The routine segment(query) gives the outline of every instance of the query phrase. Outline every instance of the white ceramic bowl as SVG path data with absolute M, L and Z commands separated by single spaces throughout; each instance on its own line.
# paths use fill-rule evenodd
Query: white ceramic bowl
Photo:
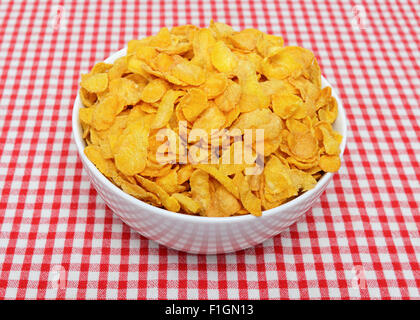
M 164 209 L 158 208 L 141 201 L 127 194 L 108 180 L 83 153 L 85 144 L 82 138 L 82 132 L 77 111 L 83 107 L 78 94 L 74 103 L 72 119 L 73 133 L 77 148 L 84 167 L 96 190 L 106 203 L 120 219 L 140 234 L 163 245 L 174 249 L 192 253 L 211 254 L 232 252 L 254 246 L 280 233 L 296 222 L 314 203 L 320 196 L 332 178 L 333 173 L 327 173 L 320 179 L 315 188 L 304 193 L 298 197 L 278 207 L 263 212 L 261 217 L 249 215 L 215 218 L 188 215 L 171 212 Z M 338 116 L 333 126 L 343 137 L 341 144 L 341 158 L 344 151 L 346 142 L 346 118 L 342 103 L 334 89 L 332 87 L 332 95 L 336 98 L 338 105 Z M 122 49 L 104 61 L 111 63 L 120 57 L 126 55 L 126 49 Z M 322 86 L 331 86 L 326 79 L 322 78 Z

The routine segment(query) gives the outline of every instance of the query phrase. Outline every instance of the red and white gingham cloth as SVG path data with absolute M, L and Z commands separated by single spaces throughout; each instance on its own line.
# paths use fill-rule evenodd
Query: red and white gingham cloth
M 261 1 L 111 1 L 23 1 L 1 0 L 0 8 L 0 298 L 5 299 L 276 299 L 341 299 L 371 298 L 376 299 L 419 299 L 420 213 L 420 169 L 419 165 L 420 99 L 419 63 L 420 1 Z M 320 199 L 302 220 L 285 232 L 251 249 L 227 255 L 200 256 L 177 252 L 152 242 L 132 231 L 117 218 L 98 196 L 84 172 L 71 136 L 71 111 L 77 91 L 80 74 L 122 47 L 131 39 L 156 33 L 160 27 L 187 24 L 207 26 L 211 19 L 225 22 L 239 29 L 251 27 L 283 36 L 286 44 L 307 47 L 315 53 L 324 75 L 339 92 L 348 116 L 349 137 L 342 167 Z

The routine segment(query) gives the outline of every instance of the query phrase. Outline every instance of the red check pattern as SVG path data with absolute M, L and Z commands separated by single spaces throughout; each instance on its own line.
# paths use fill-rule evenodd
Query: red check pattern
M 420 5 L 419 1 L 306 1 L 302 0 L 208 1 L 181 0 L 177 1 L 18 1 L 4 0 L 0 5 L 0 299 L 300 299 L 419 299 L 420 213 L 419 207 L 420 99 L 419 61 Z M 80 74 L 122 47 L 131 39 L 156 33 L 160 27 L 187 24 L 206 26 L 211 19 L 228 23 L 238 29 L 252 27 L 283 36 L 286 44 L 303 46 L 315 52 L 324 75 L 339 92 L 348 115 L 349 137 L 342 167 L 320 199 L 306 216 L 289 230 L 254 248 L 232 254 L 207 256 L 185 254 L 160 246 L 133 232 L 117 218 L 97 195 L 84 172 L 71 136 L 71 110 L 77 91 Z

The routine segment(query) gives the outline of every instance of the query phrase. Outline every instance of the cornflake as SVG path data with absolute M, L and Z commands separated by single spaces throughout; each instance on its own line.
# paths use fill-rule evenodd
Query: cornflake
M 128 44 L 127 55 L 118 59 L 112 64 L 101 62 L 94 65 L 89 73 L 81 76 L 79 95 L 84 107 L 78 111 L 86 146 L 84 153 L 103 175 L 125 192 L 151 205 L 186 214 L 213 217 L 223 217 L 247 214 L 261 216 L 263 211 L 276 207 L 315 187 L 318 180 L 327 172 L 337 172 L 340 167 L 340 145 L 342 138 L 332 127 L 338 112 L 337 101 L 331 95 L 331 87 L 321 88 L 321 72 L 314 55 L 310 50 L 294 46 L 284 46 L 282 37 L 267 34 L 255 29 L 246 29 L 238 32 L 226 24 L 211 21 L 208 28 L 200 28 L 190 25 L 161 29 L 158 34 L 139 40 L 131 40 Z

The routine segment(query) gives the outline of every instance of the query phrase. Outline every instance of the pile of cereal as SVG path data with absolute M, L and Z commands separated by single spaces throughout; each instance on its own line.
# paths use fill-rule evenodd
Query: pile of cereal
M 127 55 L 110 64 L 102 62 L 97 63 L 88 74 L 83 74 L 81 78 L 80 98 L 85 107 L 80 109 L 79 115 L 86 144 L 85 154 L 107 178 L 127 193 L 150 204 L 176 212 L 213 217 L 223 217 L 246 214 L 261 215 L 262 211 L 281 205 L 313 187 L 324 173 L 337 171 L 341 165 L 339 159 L 341 136 L 331 127 L 337 116 L 337 102 L 331 95 L 331 87 L 321 88 L 321 75 L 319 66 L 312 52 L 301 47 L 285 46 L 281 37 L 267 34 L 255 29 L 247 29 L 237 32 L 225 24 L 212 21 L 207 29 L 188 25 L 161 29 L 157 35 L 128 42 Z

